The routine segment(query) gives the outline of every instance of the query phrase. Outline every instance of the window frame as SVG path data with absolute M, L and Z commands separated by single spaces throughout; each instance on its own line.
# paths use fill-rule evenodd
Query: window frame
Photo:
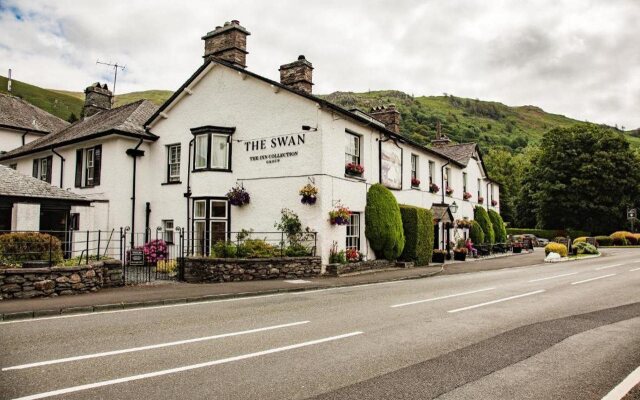
M 345 250 L 354 249 L 360 252 L 361 240 L 361 236 L 362 220 L 360 212 L 352 212 L 349 218 L 348 224 L 346 224 L 345 246 Z M 353 224 L 352 218 L 357 219 L 357 224 Z M 358 230 L 354 230 L 354 226 L 356 226 Z M 348 234 L 351 232 L 353 234 Z
M 468 179 L 467 172 L 464 171 L 462 172 L 463 176 L 463 193 L 466 193 L 468 188 L 467 181 Z
M 194 136 L 193 157 L 193 164 L 188 167 L 194 172 L 210 171 L 227 172 L 232 172 L 232 165 L 233 143 L 232 136 L 235 131 L 235 127 L 204 126 L 196 128 L 192 128 L 191 131 Z M 221 137 L 225 137 L 227 145 L 226 152 L 226 166 L 222 167 L 216 166 L 212 166 L 213 158 L 213 143 L 212 136 Z M 205 138 L 206 146 L 206 157 L 204 165 L 196 165 L 196 158 L 199 140 L 204 140 L 200 138 Z
M 181 147 L 181 143 L 174 143 L 166 146 L 167 152 L 167 171 L 166 184 L 176 184 L 181 183 L 181 154 L 182 156 Z M 177 148 L 177 163 L 174 159 L 172 163 L 172 151 Z M 174 166 L 177 165 L 177 175 L 172 175 L 172 166 Z
M 411 180 L 418 179 L 419 179 L 419 157 L 416 153 L 411 153 Z
M 84 166 L 83 170 L 84 174 L 84 179 L 85 187 L 93 187 L 95 178 L 95 147 L 84 148 Z M 89 154 L 91 154 L 91 166 L 89 166 Z M 89 180 L 89 171 L 91 171 L 91 180 Z
M 345 166 L 350 163 L 355 163 L 359 165 L 363 165 L 362 162 L 362 136 L 354 132 L 345 129 L 345 139 L 355 139 L 357 142 L 354 147 L 357 154 L 353 154 L 348 151 L 347 145 L 347 141 L 345 141 L 345 150 L 344 148 L 345 156 Z M 353 142 L 349 141 L 349 144 L 353 144 Z
M 436 179 L 435 173 L 436 169 L 436 166 L 434 161 L 429 160 L 429 183 L 430 185 L 434 183 L 435 183 Z
M 175 242 L 175 224 L 173 219 L 164 219 L 163 221 L 162 219 L 163 236 L 163 240 L 164 240 L 166 244 L 173 245 Z M 167 223 L 171 223 L 171 227 L 169 228 Z M 170 235 L 170 240 L 168 237 L 169 233 Z
M 230 203 L 226 197 L 205 196 L 201 197 L 193 198 L 192 219 L 192 226 L 193 240 L 190 244 L 190 248 L 194 254 L 207 256 L 211 253 L 211 249 L 214 244 L 213 237 L 214 232 L 213 227 L 214 223 L 225 222 L 225 233 L 224 231 L 225 240 L 230 240 L 231 236 L 230 228 L 231 226 L 231 207 Z M 213 212 L 213 205 L 216 201 L 225 203 L 225 213 L 224 217 L 214 217 Z M 196 226 L 204 224 L 203 236 L 196 246 Z M 204 216 L 196 215 L 196 203 L 204 204 Z

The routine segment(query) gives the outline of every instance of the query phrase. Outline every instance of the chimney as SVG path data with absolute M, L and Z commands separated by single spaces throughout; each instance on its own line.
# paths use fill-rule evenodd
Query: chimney
M 387 129 L 392 131 L 396 133 L 400 133 L 400 124 L 401 116 L 399 111 L 397 111 L 395 104 L 390 104 L 387 106 L 380 106 L 372 108 L 369 114 L 375 119 L 379 121 L 384 124 Z
M 298 91 L 310 94 L 312 93 L 312 75 L 313 67 L 311 63 L 305 59 L 305 55 L 300 55 L 297 61 L 287 64 L 281 65 L 279 69 L 280 73 L 280 83 Z
M 220 59 L 231 63 L 242 68 L 246 68 L 246 54 L 249 54 L 246 50 L 246 37 L 251 34 L 245 28 L 241 26 L 237 20 L 225 23 L 223 27 L 217 26 L 214 31 L 209 32 L 201 39 L 205 41 L 205 51 L 204 56 L 205 60 L 211 57 Z
M 86 118 L 104 110 L 111 110 L 112 101 L 112 93 L 108 88 L 106 83 L 102 85 L 98 82 L 97 82 L 85 88 L 85 101 L 83 109 L 83 117 Z
M 445 135 L 442 134 L 441 129 L 441 125 L 440 121 L 437 121 L 436 126 L 436 134 L 435 139 L 431 141 L 431 144 L 436 147 L 443 146 L 450 144 L 451 140 Z

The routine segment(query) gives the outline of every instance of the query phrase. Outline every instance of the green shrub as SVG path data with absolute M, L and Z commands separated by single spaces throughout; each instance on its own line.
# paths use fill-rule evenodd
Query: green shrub
M 615 246 L 625 246 L 629 244 L 628 237 L 629 237 L 628 232 L 624 231 L 618 231 L 611 234 L 610 237 L 612 240 L 612 244 Z
M 573 246 L 576 251 L 577 254 L 597 254 L 599 253 L 596 247 L 588 243 L 584 242 L 578 242 Z
M 481 228 L 477 221 L 474 220 L 470 229 L 469 234 L 471 239 L 474 244 L 479 244 L 484 243 L 484 233 Z
M 242 258 L 263 258 L 280 257 L 282 254 L 280 247 L 272 245 L 261 239 L 248 239 L 241 243 L 237 247 L 237 257 Z
M 539 238 L 545 238 L 549 240 L 553 240 L 554 238 L 559 236 L 564 237 L 568 236 L 572 238 L 577 237 L 586 236 L 590 236 L 589 232 L 570 229 L 562 230 L 531 229 L 525 228 L 507 228 L 506 230 L 508 235 L 513 235 L 532 234 Z
M 296 242 L 292 242 L 285 250 L 285 255 L 288 257 L 305 257 L 311 255 L 311 253 L 309 249 L 300 243 Z
M 596 236 L 595 238 L 599 246 L 610 246 L 613 244 L 613 240 L 608 236 Z
M 486 210 L 481 206 L 476 206 L 474 213 L 474 218 L 478 223 L 482 229 L 484 233 L 484 238 L 486 242 L 491 243 L 495 243 L 495 235 L 493 226 L 488 214 Z
M 576 238 L 573 240 L 573 244 L 582 243 L 586 242 L 587 238 L 586 236 L 583 236 Z
M 544 251 L 545 249 L 545 255 L 547 255 L 552 252 L 558 253 L 561 257 L 567 257 L 568 253 L 568 249 L 567 248 L 564 244 L 556 243 L 550 243 L 545 246 Z
M 492 224 L 496 243 L 505 243 L 507 239 L 507 235 L 505 226 L 502 218 L 499 213 L 494 210 L 489 210 L 488 213 L 490 220 Z
M 399 207 L 394 195 L 387 188 L 380 184 L 374 184 L 370 188 L 367 194 L 367 202 L 365 210 L 365 234 L 377 258 L 383 258 L 389 260 L 395 260 L 401 255 L 404 248 L 405 242 L 402 220 Z
M 237 258 L 238 248 L 234 243 L 230 242 L 222 241 L 217 241 L 212 247 L 210 253 L 210 258 Z
M 404 205 L 400 205 L 400 209 L 405 239 L 405 245 L 400 259 L 407 261 L 413 261 L 417 266 L 427 265 L 431 259 L 433 249 L 434 233 L 433 215 L 431 211 L 423 208 Z
M 48 261 L 51 256 L 52 265 L 57 265 L 63 262 L 63 255 L 60 240 L 54 236 L 47 234 L 35 232 L 14 232 L 0 235 L 0 265 L 6 264 L 7 265 L 18 266 L 27 261 Z

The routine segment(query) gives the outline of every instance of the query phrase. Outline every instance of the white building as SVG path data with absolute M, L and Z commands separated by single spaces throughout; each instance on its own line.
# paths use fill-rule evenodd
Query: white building
M 400 114 L 393 106 L 381 107 L 366 113 L 359 110 L 347 110 L 311 94 L 313 66 L 304 57 L 280 67 L 280 83 L 246 70 L 246 37 L 250 34 L 236 20 L 205 35 L 205 57 L 203 65 L 156 111 L 139 103 L 130 107 L 149 112 L 143 123 L 139 118 L 108 129 L 109 134 L 67 135 L 67 141 L 30 150 L 19 149 L 0 158 L 3 163 L 17 163 L 20 171 L 28 173 L 34 160 L 57 148 L 69 162 L 65 163 L 61 185 L 89 197 L 106 201 L 108 206 L 95 216 L 93 227 L 103 226 L 108 229 L 135 224 L 135 231 L 160 227 L 170 232 L 177 227 L 185 227 L 191 250 L 202 250 L 205 254 L 215 240 L 235 238 L 235 232 L 250 228 L 257 232 L 272 232 L 283 208 L 291 209 L 299 215 L 304 225 L 318 232 L 317 252 L 326 264 L 332 242 L 336 240 L 339 248 L 356 247 L 370 259 L 375 257 L 364 236 L 366 195 L 369 185 L 380 182 L 391 189 L 400 203 L 433 209 L 440 222 L 437 229 L 437 246 L 442 247 L 454 237 L 444 222 L 454 219 L 473 219 L 473 209 L 484 196 L 484 206 L 498 209 L 499 187 L 488 178 L 476 144 L 453 145 L 438 134 L 431 147 L 425 147 L 400 135 Z M 102 177 L 99 188 L 72 187 L 87 166 L 77 156 L 95 144 L 102 143 Z M 250 203 L 240 207 L 230 205 L 226 193 L 236 185 L 242 185 L 251 196 Z M 330 225 L 329 212 L 339 205 L 348 207 L 353 213 L 347 226 Z M 308 183 L 315 185 L 319 192 L 316 205 L 301 204 L 299 190 Z M 66 129 L 69 133 L 94 119 L 112 122 L 111 114 L 128 106 L 110 110 L 104 110 Z M 345 172 L 346 163 L 360 164 L 365 170 L 359 177 Z M 441 188 L 436 194 L 429 191 L 430 182 Z M 138 175 L 133 185 L 134 158 Z M 130 134 L 123 135 L 122 126 L 131 128 Z M 454 191 L 449 194 L 443 193 L 447 186 Z

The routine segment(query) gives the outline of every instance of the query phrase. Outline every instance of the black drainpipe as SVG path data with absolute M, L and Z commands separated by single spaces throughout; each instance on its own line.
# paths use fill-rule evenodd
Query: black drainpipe
M 187 203 L 187 222 L 186 226 L 187 232 L 187 240 L 186 242 L 187 254 L 191 254 L 189 252 L 191 247 L 190 246 L 190 198 L 192 193 L 190 183 L 191 161 L 191 156 L 192 148 L 195 138 L 194 138 L 189 141 L 188 159 L 187 172 L 188 170 L 187 181 L 187 190 L 184 194 Z
M 29 131 L 25 131 L 22 136 L 21 138 L 22 140 L 22 145 L 23 147 L 26 143 L 25 142 L 25 138 Z
M 150 206 L 150 202 L 146 202 L 145 215 L 145 242 L 146 242 L 150 241 L 150 226 L 149 228 L 151 210 Z
M 60 188 L 63 189 L 63 178 L 64 168 L 65 158 L 60 155 L 60 154 L 56 152 L 56 150 L 52 148 L 51 151 L 60 158 L 61 162 L 60 179 Z
M 132 200 L 131 215 L 131 248 L 135 247 L 135 237 L 136 233 L 135 228 L 135 212 L 136 190 L 136 178 L 137 158 L 143 156 L 144 156 L 144 151 L 139 149 L 143 141 L 142 137 L 134 149 L 126 149 L 126 154 L 133 157 L 132 195 L 131 200 Z

